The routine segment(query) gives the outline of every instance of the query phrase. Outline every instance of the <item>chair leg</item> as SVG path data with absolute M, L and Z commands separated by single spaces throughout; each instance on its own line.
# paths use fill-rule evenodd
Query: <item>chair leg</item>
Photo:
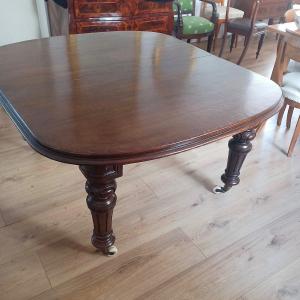
M 289 147 L 288 153 L 288 157 L 291 157 L 292 154 L 295 147 L 295 146 L 300 134 L 300 117 L 299 117 L 296 127 L 295 131 L 293 135 L 291 143 Z
M 234 44 L 236 38 L 236 34 L 232 34 L 230 48 L 230 54 L 232 52 Z
M 284 23 L 285 23 L 285 17 L 280 17 L 279 22 L 279 24 Z M 276 42 L 279 38 L 279 35 L 277 32 L 276 37 Z
M 208 37 L 207 52 L 208 52 L 210 53 L 212 49 L 212 46 L 214 38 L 214 33 L 210 34 Z
M 250 43 L 252 35 L 247 36 L 249 37 L 245 37 L 245 46 L 243 51 L 239 59 L 237 64 L 240 65 L 244 58 L 248 50 Z
M 216 44 L 217 40 L 221 27 L 222 24 L 218 23 L 217 24 L 215 30 L 213 44 L 213 49 L 214 53 L 216 49 Z
M 289 106 L 288 114 L 287 117 L 286 126 L 289 130 L 290 129 L 292 117 L 294 109 L 294 108 L 293 106 Z
M 262 46 L 265 38 L 265 33 L 261 34 L 259 41 L 258 47 L 256 55 L 256 59 L 258 59 Z
M 285 100 L 283 105 L 279 112 L 277 122 L 277 126 L 281 126 L 282 121 L 284 113 L 286 109 L 287 105 L 286 100 Z
M 225 27 L 224 34 L 222 40 L 221 48 L 220 50 L 219 57 L 222 57 L 224 49 L 227 36 L 227 27 L 225 23 Z

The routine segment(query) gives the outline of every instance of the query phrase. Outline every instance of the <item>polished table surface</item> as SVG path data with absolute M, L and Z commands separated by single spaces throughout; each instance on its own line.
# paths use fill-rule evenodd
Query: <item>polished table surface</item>
M 215 57 L 197 48 L 162 34 L 138 32 L 114 32 L 72 36 L 26 42 L 0 48 L 0 87 L 4 104 L 10 112 L 16 111 L 18 120 L 29 143 L 44 155 L 66 162 L 82 163 L 82 161 L 95 163 L 118 162 L 124 163 L 143 160 L 162 156 L 204 144 L 225 135 L 230 135 L 249 127 L 249 122 L 256 125 L 274 113 L 278 107 L 281 94 L 279 87 L 263 77 Z
M 113 244 L 115 239 L 111 227 L 113 208 L 116 202 L 115 187 L 115 178 L 122 176 L 122 168 L 124 164 L 158 158 L 173 154 L 206 144 L 230 135 L 235 135 L 229 144 L 230 152 L 226 171 L 222 178 L 225 184 L 221 191 L 226 191 L 239 182 L 239 172 L 246 155 L 251 149 L 251 141 L 255 136 L 255 128 L 280 110 L 282 93 L 280 88 L 274 83 L 259 75 L 211 55 L 193 46 L 166 35 L 147 32 L 111 32 L 44 39 L 0 47 L 0 100 L 4 108 L 30 145 L 37 151 L 52 159 L 77 165 L 87 179 L 88 205 L 92 212 L 94 224 L 93 245 L 107 253 L 114 253 Z

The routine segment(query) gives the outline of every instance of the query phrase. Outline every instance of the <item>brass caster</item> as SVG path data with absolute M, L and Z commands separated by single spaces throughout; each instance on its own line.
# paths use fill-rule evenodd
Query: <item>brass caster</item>
M 114 246 L 111 246 L 108 248 L 106 253 L 105 254 L 110 257 L 111 256 L 112 256 L 116 255 L 118 251 L 117 247 L 113 245 Z
M 215 194 L 219 194 L 226 193 L 226 191 L 223 187 L 217 186 L 216 185 L 213 189 L 213 193 Z

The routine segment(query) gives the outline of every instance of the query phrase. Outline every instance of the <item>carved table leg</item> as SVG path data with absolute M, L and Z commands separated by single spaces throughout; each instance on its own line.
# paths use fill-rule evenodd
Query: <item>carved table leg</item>
M 117 197 L 115 193 L 117 185 L 115 179 L 122 176 L 122 171 L 123 167 L 120 165 L 106 165 L 92 166 L 84 165 L 79 167 L 81 171 L 86 178 L 86 190 L 88 194 L 87 199 L 87 203 L 92 215 L 94 227 L 93 233 L 91 241 L 94 246 L 105 254 L 109 255 L 113 255 L 117 253 L 117 249 L 114 245 L 115 240 L 115 236 L 113 235 L 112 222 L 113 209 L 114 209 L 116 203 Z
M 251 141 L 255 138 L 256 134 L 256 130 L 252 129 L 238 134 L 233 136 L 233 137 L 229 142 L 229 153 L 227 165 L 225 172 L 221 178 L 224 183 L 224 187 L 220 187 L 218 186 L 213 189 L 214 193 L 224 193 L 231 189 L 233 186 L 238 185 L 240 181 L 239 177 L 241 168 L 246 157 L 249 152 L 251 151 L 252 147 Z

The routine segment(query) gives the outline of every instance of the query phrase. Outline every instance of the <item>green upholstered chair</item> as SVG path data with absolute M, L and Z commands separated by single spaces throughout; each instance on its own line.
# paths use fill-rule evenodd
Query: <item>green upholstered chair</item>
M 215 24 L 218 18 L 217 11 L 217 7 L 215 2 L 211 0 L 199 0 L 212 5 L 212 16 L 210 20 L 199 16 L 195 16 L 195 0 L 174 0 L 173 4 L 175 23 L 175 34 L 178 39 L 187 39 L 188 43 L 192 39 L 199 39 L 205 36 L 209 37 L 208 38 L 208 42 L 207 51 L 210 52 L 211 50 L 214 34 Z

